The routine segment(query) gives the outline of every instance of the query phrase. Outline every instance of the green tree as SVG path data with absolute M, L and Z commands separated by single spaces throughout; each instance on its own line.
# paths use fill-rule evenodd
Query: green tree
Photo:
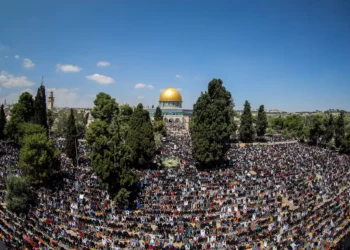
M 208 91 L 201 94 L 194 106 L 192 118 L 190 122 L 190 132 L 192 140 L 192 153 L 195 159 L 204 167 L 212 167 L 221 163 L 224 159 L 226 153 L 230 147 L 229 142 L 230 137 L 235 134 L 236 126 L 234 122 L 234 104 L 230 92 L 226 90 L 221 79 L 213 79 L 208 85 Z
M 335 127 L 335 144 L 337 148 L 341 146 L 342 141 L 345 137 L 345 128 L 344 115 L 344 111 L 341 111 L 339 115 L 336 120 Z
M 322 141 L 323 136 L 324 137 L 326 129 L 324 125 L 323 118 L 322 116 L 318 115 L 314 115 L 312 118 L 312 125 L 311 125 L 309 134 L 310 138 L 309 138 L 311 143 L 314 144 L 318 144 L 318 142 Z
M 108 122 L 106 123 L 111 123 L 113 119 L 116 115 L 119 110 L 118 104 L 116 102 L 114 98 L 111 98 L 111 96 L 105 93 L 102 92 L 97 95 L 95 100 L 94 103 L 95 106 L 91 112 L 91 113 L 95 119 L 99 119 Z
M 24 122 L 31 122 L 33 118 L 34 112 L 34 102 L 33 98 L 31 94 L 27 92 L 23 92 L 20 96 L 17 103 L 15 104 L 11 110 L 11 119 L 16 119 L 20 120 Z
M 327 122 L 326 127 L 324 142 L 328 143 L 333 138 L 334 134 L 334 121 L 332 113 L 329 116 L 329 118 Z
M 129 125 L 131 117 L 132 117 L 133 111 L 132 107 L 127 104 L 125 104 L 120 106 L 120 120 L 121 132 L 123 140 L 126 140 L 127 134 L 129 130 Z
M 245 101 L 244 108 L 243 112 L 241 116 L 241 122 L 239 131 L 240 135 L 240 140 L 244 142 L 252 142 L 254 139 L 254 135 L 255 131 L 253 126 L 251 109 L 250 104 L 248 101 Z
M 4 131 L 5 127 L 7 122 L 4 110 L 4 105 L 1 105 L 0 114 L 0 140 L 3 140 L 5 136 Z
M 31 198 L 31 190 L 29 185 L 26 179 L 22 177 L 10 176 L 9 176 L 6 183 L 7 192 L 5 197 L 6 205 L 7 209 L 8 209 L 14 212 L 27 212 L 30 206 Z
M 154 116 L 154 120 L 157 121 L 163 121 L 163 117 L 162 112 L 159 106 L 156 108 L 156 110 Z
M 38 90 L 37 89 L 37 94 L 34 101 L 34 114 L 33 121 L 34 123 L 42 126 L 48 131 L 47 115 L 46 100 L 45 86 L 42 83 Z
M 48 140 L 46 134 L 42 133 L 37 133 L 25 136 L 23 141 L 23 145 L 20 152 L 19 166 L 21 169 L 24 176 L 28 178 L 29 183 L 33 185 L 40 186 L 48 183 L 53 172 L 53 171 L 58 169 L 59 165 L 59 153 L 58 149 L 55 149 L 53 140 Z
M 144 110 L 142 104 L 138 104 L 137 108 L 133 112 L 130 122 L 130 126 L 128 134 L 127 133 L 126 143 L 132 151 L 132 161 L 136 166 L 140 166 L 148 164 L 151 160 L 154 155 L 155 151 L 155 144 L 154 137 L 153 128 L 148 111 Z
M 65 152 L 69 158 L 73 159 L 74 161 L 77 157 L 77 152 L 78 142 L 76 124 L 73 109 L 70 109 L 70 114 L 68 118 L 67 127 L 67 132 L 65 136 Z
M 153 124 L 154 133 L 162 135 L 165 135 L 166 131 L 166 126 L 164 121 L 162 120 L 153 120 L 152 124 Z
M 268 124 L 268 122 L 265 110 L 264 109 L 264 105 L 262 105 L 259 107 L 257 121 L 256 125 L 257 135 L 259 136 L 263 136 L 265 135 Z
M 6 124 L 5 129 L 5 134 L 7 138 L 16 142 L 19 144 L 23 144 L 23 140 L 26 135 L 30 135 L 38 133 L 46 133 L 46 130 L 41 126 L 40 125 L 26 122 L 24 122 L 18 118 L 14 118 L 16 119 L 12 119 Z
M 52 127 L 54 123 L 54 115 L 52 111 L 51 110 L 47 110 L 47 121 L 50 132 L 52 128 Z
M 91 156 L 93 170 L 97 177 L 102 187 L 106 188 L 114 197 L 114 199 L 117 203 L 124 204 L 129 203 L 131 191 L 135 186 L 137 179 L 131 170 L 131 149 L 123 142 L 122 138 L 121 119 L 118 104 L 107 94 L 101 93 L 96 97 L 94 111 L 96 116 L 93 116 L 96 118 L 89 126 L 86 133 L 86 139 L 88 143 L 92 147 Z

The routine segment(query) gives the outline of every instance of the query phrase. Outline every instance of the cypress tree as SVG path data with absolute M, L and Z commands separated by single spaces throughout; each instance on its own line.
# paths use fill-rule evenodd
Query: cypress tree
M 132 198 L 132 190 L 134 189 L 138 179 L 131 170 L 131 150 L 124 142 L 122 126 L 123 120 L 119 107 L 115 100 L 105 93 L 100 93 L 96 96 L 95 105 L 92 113 L 95 119 L 89 126 L 86 133 L 86 139 L 92 149 L 90 156 L 92 163 L 94 173 L 98 178 L 101 185 L 105 188 L 114 196 L 114 200 L 119 204 L 128 204 Z
M 236 128 L 234 121 L 234 103 L 230 92 L 226 90 L 221 79 L 213 79 L 208 85 L 208 91 L 202 94 L 194 105 L 193 114 L 190 124 L 190 131 L 192 142 L 192 153 L 195 159 L 200 163 L 202 167 L 214 167 L 222 163 L 226 153 L 230 147 L 229 141 L 231 136 L 234 135 Z
M 47 115 L 46 100 L 45 86 L 42 83 L 41 86 L 38 88 L 34 103 L 34 112 L 33 123 L 38 124 L 42 126 L 48 131 Z
M 74 160 L 75 160 L 77 156 L 76 151 L 77 153 L 76 147 L 78 147 L 77 135 L 77 131 L 75 123 L 75 119 L 73 109 L 70 109 L 70 114 L 68 118 L 67 127 L 67 131 L 65 140 L 66 144 L 65 145 L 65 151 L 68 157 L 69 157 Z
M 156 110 L 154 116 L 154 120 L 157 121 L 162 121 L 163 119 L 162 111 L 161 110 L 159 106 L 156 108 Z
M 345 137 L 345 128 L 344 115 L 344 111 L 341 111 L 336 121 L 335 126 L 335 143 L 336 147 L 339 147 L 341 145 L 342 141 Z
M 326 125 L 325 139 L 324 139 L 326 143 L 328 142 L 333 138 L 334 134 L 334 121 L 333 116 L 334 115 L 330 114 L 328 121 Z
M 254 138 L 254 135 L 255 131 L 253 125 L 251 109 L 250 103 L 247 101 L 245 101 L 244 108 L 243 112 L 241 116 L 241 122 L 239 131 L 240 135 L 240 140 L 243 142 L 252 142 Z
M 257 121 L 256 125 L 257 135 L 259 136 L 263 136 L 265 135 L 268 124 L 266 113 L 264 109 L 264 105 L 262 105 L 259 107 Z
M 2 103 L 0 111 L 0 139 L 3 140 L 4 138 L 4 130 L 6 123 L 6 118 L 4 110 L 4 106 Z
M 132 161 L 135 165 L 140 166 L 148 164 L 151 160 L 154 155 L 155 151 L 155 143 L 153 131 L 153 128 L 148 111 L 144 110 L 142 104 L 139 104 L 133 113 L 131 118 L 130 123 L 129 131 L 126 138 L 126 143 L 132 151 Z

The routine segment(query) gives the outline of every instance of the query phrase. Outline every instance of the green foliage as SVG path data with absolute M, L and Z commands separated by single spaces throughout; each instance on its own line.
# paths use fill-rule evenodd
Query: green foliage
M 337 148 L 341 146 L 342 141 L 345 137 L 345 126 L 344 115 L 344 111 L 341 111 L 339 115 L 336 120 L 335 125 L 335 144 Z
M 121 132 L 123 140 L 125 140 L 127 136 L 127 134 L 129 130 L 129 125 L 131 117 L 133 113 L 133 111 L 132 107 L 127 104 L 125 104 L 120 106 L 120 118 Z
M 156 110 L 154 116 L 154 120 L 157 121 L 163 121 L 163 117 L 162 112 L 159 106 L 156 108 Z
M 86 141 L 92 146 L 91 159 L 94 172 L 98 178 L 101 185 L 108 190 L 111 194 L 116 196 L 114 200 L 121 204 L 125 204 L 129 202 L 130 198 L 130 190 L 132 190 L 138 180 L 132 172 L 130 168 L 131 164 L 131 150 L 123 141 L 123 137 L 122 124 L 125 120 L 128 112 L 122 114 L 126 117 L 122 117 L 121 112 L 119 112 L 118 104 L 108 95 L 104 93 L 100 93 L 95 101 L 99 106 L 94 108 L 98 118 L 91 123 L 86 133 Z M 107 109 L 112 115 L 103 114 Z M 102 99 L 106 97 L 106 101 Z M 108 108 L 104 106 L 106 104 Z
M 118 204 L 123 205 L 127 205 L 129 203 L 130 195 L 131 192 L 124 188 L 121 188 L 118 192 L 114 199 L 114 201 Z
M 52 111 L 51 110 L 47 110 L 47 120 L 48 126 L 51 132 L 52 127 L 54 123 L 54 115 Z
M 46 130 L 41 126 L 37 124 L 23 122 L 18 118 L 14 118 L 16 119 L 12 119 L 6 124 L 5 129 L 5 134 L 7 138 L 16 142 L 19 144 L 23 144 L 23 140 L 26 135 L 31 135 L 39 133 L 43 133 L 46 134 Z
M 128 134 L 127 133 L 126 143 L 132 151 L 132 161 L 136 166 L 140 166 L 148 164 L 151 160 L 154 155 L 155 151 L 155 143 L 154 139 L 153 128 L 148 111 L 144 110 L 142 104 L 139 104 L 133 113 L 130 122 L 130 126 Z
M 262 105 L 259 107 L 257 120 L 256 125 L 257 135 L 259 136 L 263 136 L 265 135 L 268 124 L 266 113 L 264 109 L 264 105 Z
M 280 117 L 269 117 L 268 119 L 269 127 L 287 136 L 297 137 L 301 137 L 303 132 L 304 123 L 304 119 L 302 116 L 295 114 L 291 114 L 293 115 L 288 115 L 284 117 L 278 116 Z
M 18 119 L 24 122 L 28 122 L 32 121 L 34 113 L 34 102 L 33 98 L 31 94 L 27 92 L 23 92 L 20 96 L 17 103 L 12 107 L 11 112 L 11 119 Z
M 26 179 L 22 177 L 10 176 L 9 176 L 6 183 L 7 192 L 5 197 L 7 210 L 8 209 L 14 212 L 27 212 L 29 208 L 31 200 L 31 192 L 30 187 Z
M 36 133 L 34 134 L 26 135 L 23 140 L 22 147 L 20 153 L 19 166 L 21 169 L 24 176 L 27 177 L 30 184 L 40 186 L 46 184 L 50 179 L 50 177 L 53 171 L 58 169 L 59 165 L 59 151 L 55 149 L 53 140 L 48 140 L 46 134 L 42 133 Z
M 333 138 L 334 134 L 334 121 L 332 113 L 331 115 L 330 113 L 329 118 L 325 126 L 326 126 L 326 129 L 324 138 L 324 142 L 327 143 Z
M 1 105 L 0 114 L 0 140 L 3 140 L 5 136 L 5 132 L 4 130 L 7 122 L 4 110 L 4 105 Z
M 324 125 L 324 121 L 322 116 L 318 115 L 314 115 L 312 118 L 312 124 L 310 128 L 310 134 L 309 138 L 311 143 L 314 144 L 316 144 L 321 141 L 325 134 L 326 129 Z
M 70 109 L 70 114 L 68 118 L 67 127 L 67 132 L 65 136 L 65 152 L 68 157 L 74 160 L 76 159 L 77 155 L 78 140 L 77 136 L 77 132 L 74 114 L 73 109 Z
M 208 91 L 202 94 L 194 105 L 193 114 L 190 124 L 190 130 L 192 141 L 192 152 L 194 157 L 202 166 L 209 167 L 215 166 L 221 163 L 227 151 L 230 147 L 228 143 L 231 136 L 235 134 L 236 126 L 234 122 L 234 104 L 230 92 L 226 90 L 221 79 L 213 79 L 208 85 Z
M 46 101 L 46 99 L 45 87 L 42 83 L 38 90 L 37 89 L 37 94 L 34 101 L 34 110 L 33 123 L 43 126 L 48 132 L 47 114 Z
M 348 154 L 350 154 L 350 133 L 348 134 L 347 134 L 345 138 L 342 141 L 340 149 L 340 152 Z
M 65 110 L 61 110 L 55 115 L 55 119 L 52 127 L 52 131 L 55 135 L 65 137 L 68 131 L 68 120 L 70 113 L 70 109 L 69 111 Z M 73 110 L 75 119 L 75 125 L 77 130 L 78 138 L 83 138 L 85 134 L 86 130 L 85 119 L 87 118 L 83 115 L 85 114 L 81 112 L 78 113 L 77 110 Z
M 111 96 L 105 93 L 102 92 L 97 95 L 95 100 L 94 102 L 95 106 L 91 112 L 91 113 L 95 119 L 99 119 L 108 122 L 106 123 L 111 123 L 113 119 L 117 114 L 116 112 L 120 111 L 119 110 L 118 105 L 113 97 L 112 99 Z
M 154 133 L 161 134 L 161 135 L 165 135 L 166 133 L 166 126 L 164 121 L 162 120 L 154 120 L 152 121 Z
M 161 146 L 161 141 L 162 135 L 158 133 L 155 133 L 154 136 L 155 143 L 156 149 L 159 149 Z
M 241 117 L 241 122 L 239 131 L 240 135 L 240 140 L 243 142 L 251 142 L 254 140 L 254 136 L 255 132 L 253 124 L 251 109 L 250 104 L 247 100 L 244 105 L 244 109 L 242 114 Z
M 266 135 L 270 135 L 275 136 L 277 133 L 277 131 L 271 128 L 267 128 L 266 133 Z

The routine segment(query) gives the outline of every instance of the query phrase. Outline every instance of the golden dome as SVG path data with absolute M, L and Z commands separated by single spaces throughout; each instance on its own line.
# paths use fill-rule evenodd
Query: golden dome
M 182 102 L 182 97 L 178 90 L 174 88 L 166 88 L 161 94 L 159 100 L 161 102 Z

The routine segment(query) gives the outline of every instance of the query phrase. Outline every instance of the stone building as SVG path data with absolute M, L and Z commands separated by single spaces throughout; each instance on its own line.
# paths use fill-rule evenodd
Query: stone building
M 182 97 L 180 93 L 177 89 L 173 88 L 167 88 L 160 94 L 159 101 L 159 105 L 157 105 L 161 108 L 164 118 L 164 122 L 172 124 L 184 124 L 188 129 L 189 121 L 191 118 L 193 111 L 192 109 L 185 109 L 181 107 L 183 102 Z M 152 120 L 156 110 L 156 108 L 146 108 L 149 112 Z

